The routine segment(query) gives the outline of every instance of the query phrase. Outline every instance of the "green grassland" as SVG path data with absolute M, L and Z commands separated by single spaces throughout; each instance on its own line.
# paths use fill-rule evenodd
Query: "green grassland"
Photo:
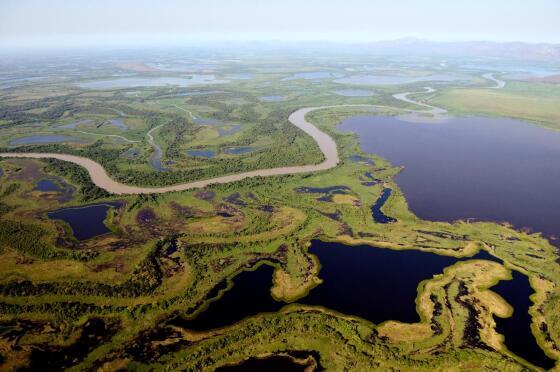
M 505 89 L 501 90 L 485 89 L 448 89 L 429 102 L 448 108 L 453 113 L 460 115 L 469 115 L 480 114 L 492 116 L 510 117 L 516 119 L 528 120 L 544 127 L 556 130 L 560 130 L 560 112 L 558 108 L 560 104 L 560 86 L 551 84 L 538 84 L 526 82 L 509 82 Z
M 530 310 L 533 333 L 549 357 L 560 360 L 560 272 L 557 249 L 539 234 L 518 231 L 504 224 L 460 221 L 453 223 L 423 221 L 413 214 L 393 178 L 401 170 L 379 157 L 363 154 L 354 135 L 337 131 L 336 126 L 343 118 L 369 111 L 365 108 L 340 108 L 313 112 L 307 119 L 336 138 L 342 162 L 334 169 L 319 173 L 247 179 L 237 183 L 211 186 L 206 189 L 156 195 L 112 196 L 92 185 L 83 169 L 63 162 L 14 159 L 0 160 L 0 362 L 6 370 L 27 367 L 37 347 L 51 354 L 53 360 L 72 358 L 60 364 L 75 370 L 101 369 L 106 370 L 209 370 L 253 357 L 296 351 L 317 353 L 325 370 L 461 370 L 466 369 L 537 370 L 535 366 L 508 351 L 496 330 L 494 316 L 511 316 L 511 306 L 491 290 L 494 283 L 511 278 L 511 269 L 527 275 L 535 292 Z M 226 92 L 176 98 L 161 96 L 183 92 L 178 88 L 140 88 L 106 91 L 81 90 L 71 82 L 53 85 L 48 92 L 65 96 L 67 100 L 45 98 L 45 87 L 29 86 L 16 89 L 0 104 L 3 111 L 19 112 L 0 126 L 2 144 L 32 129 L 29 118 L 38 118 L 41 132 L 79 136 L 85 143 L 18 147 L 18 151 L 59 151 L 84 155 L 101 162 L 113 177 L 123 182 L 141 185 L 161 185 L 274 166 L 320 162 L 321 155 L 315 143 L 286 121 L 289 113 L 301 107 L 350 103 L 392 106 L 381 111 L 391 115 L 409 106 L 390 97 L 404 87 L 376 86 L 372 97 L 342 97 L 331 93 L 342 86 L 327 80 L 318 85 L 306 79 L 282 80 L 303 70 L 299 61 L 274 60 L 246 66 L 255 78 L 196 89 Z M 298 305 L 294 302 L 320 283 L 319 260 L 307 252 L 311 239 L 370 245 L 371 249 L 418 250 L 463 258 L 484 250 L 503 261 L 503 265 L 483 260 L 465 260 L 418 284 L 416 304 L 421 321 L 412 325 L 389 320 L 379 324 L 319 307 Z M 233 325 L 211 331 L 195 332 L 166 323 L 177 314 L 192 315 L 204 309 L 210 293 L 216 286 L 264 263 L 275 267 L 271 295 L 287 304 L 279 313 L 256 314 Z M 443 88 L 431 102 L 461 113 L 479 113 L 518 117 L 554 126 L 556 88 L 516 82 L 503 91 Z M 79 243 L 67 224 L 47 218 L 46 213 L 61 207 L 120 200 L 125 206 L 110 212 L 105 222 L 112 232 Z M 85 124 L 82 129 L 98 133 L 98 137 L 55 127 L 86 118 L 100 124 L 120 115 L 108 109 L 120 110 L 128 129 Z M 149 167 L 150 148 L 145 132 L 161 124 L 154 136 L 171 171 L 159 174 Z M 398 222 L 381 225 L 373 221 L 370 209 L 386 186 L 394 191 L 382 210 Z M 349 192 L 320 202 L 317 194 L 296 192 L 297 187 L 323 187 L 345 185 Z M 45 177 L 69 186 L 71 197 L 63 200 L 60 193 L 35 191 L 36 181 Z M 185 110 L 197 117 L 220 120 L 223 125 L 240 125 L 238 133 L 220 137 L 215 125 L 198 125 Z M 103 340 L 81 350 L 75 346 L 89 336 L 91 322 L 102 320 Z M 189 158 L 187 150 L 211 148 L 218 154 L 212 159 Z M 222 149 L 234 146 L 252 146 L 257 150 L 247 155 L 227 155 Z M 382 183 L 370 187 L 363 184 L 363 173 L 370 172 Z M 474 327 L 483 346 L 465 337 L 466 329 Z M 263 102 L 258 98 L 265 95 L 284 95 L 283 102 Z M 374 159 L 374 165 L 348 160 L 354 154 Z M 134 147 L 140 155 L 130 160 L 121 155 Z M 136 142 L 131 143 L 101 134 L 121 135 Z M 407 90 L 418 91 L 426 84 L 408 84 Z M 340 67 L 325 67 L 319 71 L 341 72 Z M 149 221 L 138 217 L 150 210 Z M 469 310 L 478 314 L 474 325 Z M 538 95 L 540 104 L 529 104 Z M 484 108 L 490 97 L 494 105 Z

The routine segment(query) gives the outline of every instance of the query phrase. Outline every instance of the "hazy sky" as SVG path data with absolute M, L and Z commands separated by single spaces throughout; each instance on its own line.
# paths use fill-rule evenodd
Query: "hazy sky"
M 297 40 L 352 40 L 356 41 L 390 39 L 410 36 L 438 40 L 513 40 L 537 42 L 560 42 L 560 0 L 277 0 L 79 0 L 0 0 L 0 44 L 9 45 L 66 41 L 83 45 L 101 40 L 107 43 L 134 43 L 183 40 L 188 41 L 204 39 L 249 39 L 253 40 L 274 39 Z

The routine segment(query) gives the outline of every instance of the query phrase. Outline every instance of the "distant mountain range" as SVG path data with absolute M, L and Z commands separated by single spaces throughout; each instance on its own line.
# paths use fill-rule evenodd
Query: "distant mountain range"
M 378 50 L 388 53 L 401 53 L 428 54 L 432 55 L 436 54 L 461 56 L 470 55 L 474 56 L 501 57 L 525 59 L 535 60 L 560 61 L 560 44 L 539 43 L 509 42 L 468 41 L 462 42 L 439 42 L 413 38 L 406 38 L 396 40 L 367 43 L 368 50 Z

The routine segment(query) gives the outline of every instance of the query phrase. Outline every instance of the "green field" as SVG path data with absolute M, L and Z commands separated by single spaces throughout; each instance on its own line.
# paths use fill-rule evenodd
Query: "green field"
M 336 139 L 342 163 L 326 172 L 251 179 L 189 191 L 162 194 L 117 196 L 96 187 L 82 168 L 56 160 L 0 159 L 0 362 L 4 371 L 32 367 L 48 354 L 57 367 L 75 370 L 209 370 L 254 358 L 302 350 L 327 370 L 539 370 L 507 349 L 493 317 L 509 317 L 515 309 L 491 289 L 499 281 L 510 279 L 512 269 L 527 276 L 535 292 L 530 310 L 533 335 L 549 357 L 560 361 L 560 271 L 557 248 L 541 235 L 490 222 L 432 222 L 419 219 L 411 211 L 394 178 L 401 170 L 382 158 L 362 152 L 354 135 L 338 131 L 336 125 L 348 117 L 371 111 L 372 107 L 348 107 L 314 111 L 307 119 Z M 288 114 L 303 107 L 349 104 L 378 105 L 377 112 L 391 115 L 419 107 L 392 98 L 393 93 L 421 91 L 427 82 L 366 87 L 375 93 L 370 97 L 341 97 L 333 90 L 357 88 L 327 79 L 290 78 L 301 72 L 349 73 L 343 67 L 359 68 L 370 60 L 345 58 L 311 67 L 308 59 L 289 56 L 246 57 L 243 63 L 222 62 L 215 67 L 217 80 L 239 72 L 252 73 L 251 79 L 183 88 L 172 86 L 92 90 L 79 87 L 80 79 L 68 77 L 0 90 L 0 144 L 2 151 L 67 153 L 88 157 L 101 163 L 112 177 L 125 184 L 159 186 L 272 167 L 320 163 L 322 155 L 315 141 L 287 121 Z M 389 320 L 380 324 L 324 308 L 294 303 L 320 283 L 320 262 L 308 252 L 311 239 L 370 245 L 371 249 L 416 250 L 463 258 L 482 250 L 502 260 L 504 265 L 485 260 L 465 260 L 446 268 L 444 272 L 419 283 L 416 306 L 422 322 L 410 324 Z M 490 90 L 478 71 L 470 73 L 470 83 L 448 82 L 424 100 L 458 115 L 493 115 L 523 119 L 557 130 L 560 116 L 558 85 L 510 81 L 504 90 Z M 287 304 L 280 312 L 257 314 L 224 328 L 199 332 L 167 324 L 174 316 L 202 312 L 213 289 L 244 271 L 266 263 L 275 267 L 271 296 Z M 110 210 L 104 223 L 112 232 L 79 242 L 65 222 L 48 218 L 47 212 L 65 207 L 120 200 L 124 206 Z M 9 142 L 32 134 L 75 136 L 80 142 L 12 146 Z M 373 222 L 370 209 L 386 187 L 394 190 L 382 211 L 398 221 L 387 225 Z M 298 187 L 323 187 L 345 185 L 348 191 L 320 201 L 320 193 L 299 193 Z M 146 132 L 161 125 L 152 135 L 163 153 L 161 161 L 167 171 L 159 172 L 149 164 L 153 151 Z M 393 62 L 393 69 L 416 77 L 436 72 L 419 63 L 415 68 Z M 104 80 L 123 70 L 114 65 L 105 64 L 87 80 Z M 66 192 L 36 190 L 37 181 L 47 179 L 66 186 Z M 176 72 L 141 72 L 143 77 L 173 77 Z M 481 344 L 470 344 L 465 334 L 474 327 Z M 371 172 L 380 182 L 373 186 L 364 184 L 364 173 Z M 193 150 L 214 152 L 213 158 L 189 156 Z M 231 147 L 251 147 L 251 152 L 240 154 L 227 153 Z M 373 160 L 374 164 L 349 160 L 354 154 Z M 262 96 L 283 96 L 283 101 L 263 102 Z M 126 130 L 109 122 L 121 119 Z M 59 127 L 80 121 L 76 128 Z

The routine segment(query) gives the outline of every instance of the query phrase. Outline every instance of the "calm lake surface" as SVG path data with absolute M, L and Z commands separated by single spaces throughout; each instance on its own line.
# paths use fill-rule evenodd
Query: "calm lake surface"
M 324 282 L 311 290 L 307 296 L 297 301 L 302 304 L 321 306 L 346 314 L 358 316 L 378 324 L 389 319 L 411 323 L 420 321 L 415 302 L 419 283 L 443 272 L 444 268 L 464 260 L 483 259 L 502 263 L 498 259 L 483 251 L 474 256 L 459 259 L 413 250 L 397 251 L 369 246 L 350 246 L 313 240 L 309 252 L 316 255 L 321 263 L 319 276 Z M 233 287 L 224 293 L 222 297 L 210 303 L 208 307 L 192 320 L 176 317 L 168 323 L 194 330 L 206 330 L 231 325 L 242 319 L 259 313 L 279 311 L 285 304 L 274 300 L 270 294 L 272 283 L 273 266 L 263 265 L 254 271 L 244 271 L 233 278 Z M 533 292 L 526 277 L 513 271 L 513 280 L 501 282 L 492 288 L 515 308 L 514 316 L 507 319 L 497 318 L 498 331 L 504 335 L 508 348 L 536 365 L 546 367 L 550 361 L 538 346 L 529 326 L 530 320 L 528 309 L 531 303 L 529 297 Z M 216 286 L 209 298 L 215 298 L 219 291 L 227 287 L 224 282 Z
M 309 295 L 297 302 L 304 304 L 322 306 L 347 314 L 356 315 L 378 324 L 387 320 L 397 320 L 411 323 L 420 321 L 416 308 L 417 287 L 421 281 L 443 272 L 444 268 L 462 260 L 471 259 L 487 259 L 495 261 L 497 260 L 485 252 L 481 252 L 474 257 L 461 259 L 412 250 L 397 251 L 364 245 L 358 246 L 351 246 L 314 240 L 308 252 L 318 257 L 321 264 L 319 276 L 324 282 L 310 291 Z
M 344 121 L 338 128 L 357 133 L 363 150 L 384 157 L 396 165 L 405 165 L 404 169 L 396 178 L 413 212 L 423 219 L 450 221 L 469 218 L 498 221 L 508 221 L 518 228 L 527 227 L 551 236 L 560 234 L 560 132 L 550 131 L 522 121 L 496 118 L 455 118 L 439 124 L 410 123 L 402 121 L 395 117 L 379 116 L 357 116 Z
M 368 97 L 373 96 L 374 93 L 372 91 L 359 89 L 344 89 L 342 90 L 338 90 L 334 91 L 334 93 L 340 96 L 349 97 Z
M 42 179 L 38 181 L 36 185 L 35 190 L 46 192 L 55 192 L 64 191 L 64 190 L 58 183 L 53 180 L 49 179 Z
M 62 135 L 35 135 L 31 136 L 25 137 L 15 139 L 9 142 L 10 145 L 18 145 L 39 144 L 45 144 L 67 142 L 83 142 L 83 140 L 79 138 L 70 136 Z
M 272 285 L 272 276 L 274 268 L 267 265 L 263 265 L 254 271 L 244 271 L 233 278 L 234 286 L 222 295 L 217 301 L 209 303 L 209 307 L 192 320 L 188 320 L 178 317 L 170 321 L 170 324 L 181 326 L 193 330 L 205 330 L 222 327 L 233 324 L 249 316 L 264 312 L 274 312 L 280 310 L 286 303 L 276 301 L 271 297 L 270 292 Z M 225 285 L 222 283 L 217 286 L 224 289 Z
M 547 369 L 554 367 L 555 362 L 546 356 L 535 340 L 530 328 L 531 318 L 528 309 L 532 304 L 530 297 L 534 292 L 530 285 L 527 277 L 516 271 L 512 271 L 512 275 L 513 279 L 508 281 L 501 281 L 495 286 L 490 289 L 501 295 L 514 309 L 513 317 L 502 319 L 495 316 L 496 326 L 496 330 L 500 333 L 505 335 L 505 343 L 509 350 L 538 366 Z
M 104 223 L 107 213 L 110 208 L 119 208 L 123 205 L 118 202 L 112 202 L 110 203 L 96 204 L 79 207 L 72 207 L 60 209 L 52 212 L 48 212 L 48 217 L 52 219 L 59 219 L 69 224 L 76 239 L 81 241 L 110 232 L 110 231 Z
M 335 80 L 333 81 L 340 84 L 361 85 L 395 85 L 426 81 L 442 81 L 446 82 L 451 81 L 470 80 L 469 76 L 455 75 L 437 74 L 426 76 L 413 76 L 391 75 L 360 74 L 359 74 L 350 76 Z
M 83 82 L 78 84 L 81 88 L 92 89 L 106 89 L 123 88 L 146 87 L 153 87 L 169 85 L 174 85 L 184 87 L 195 85 L 214 84 L 222 84 L 228 82 L 225 80 L 217 80 L 214 75 L 190 75 L 191 78 L 169 77 L 162 77 L 140 78 L 133 77 L 129 78 L 121 78 Z
M 318 256 L 322 266 L 319 275 L 325 282 L 310 291 L 309 295 L 296 302 L 304 304 L 322 306 L 347 314 L 356 315 L 376 323 L 391 319 L 406 322 L 416 322 L 420 320 L 416 310 L 415 299 L 417 295 L 417 286 L 423 280 L 431 278 L 435 274 L 442 273 L 444 268 L 457 262 L 461 259 L 412 250 L 397 251 L 369 246 L 349 246 L 338 243 L 330 243 L 313 240 L 309 252 Z M 175 320 L 173 324 L 180 324 L 188 329 L 202 330 L 220 327 L 232 324 L 248 316 L 263 312 L 276 312 L 286 303 L 276 301 L 270 296 L 273 268 L 264 264 L 254 271 L 246 271 L 239 274 L 233 279 L 234 286 L 193 320 Z M 471 258 L 497 260 L 486 252 L 482 252 Z

